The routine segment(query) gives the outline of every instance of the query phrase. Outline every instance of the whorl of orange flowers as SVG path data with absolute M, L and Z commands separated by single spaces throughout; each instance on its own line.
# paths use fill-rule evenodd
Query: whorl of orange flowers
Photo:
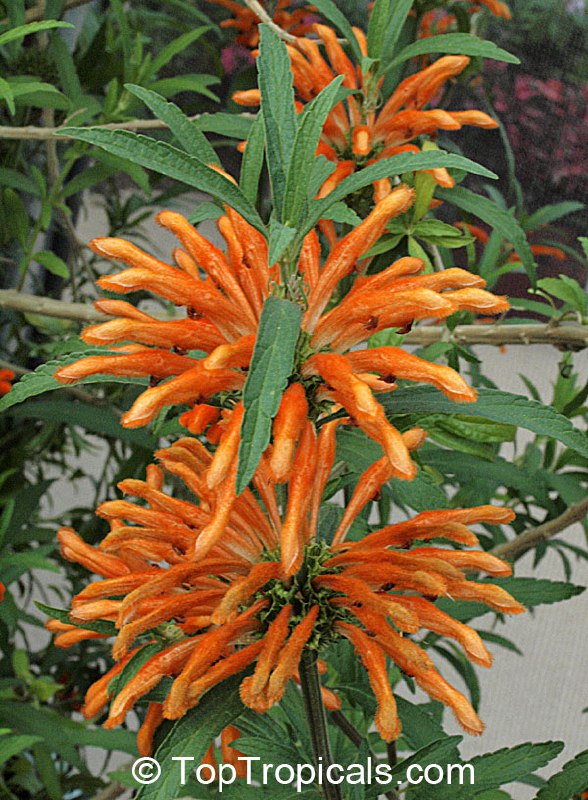
M 295 90 L 300 101 L 298 109 L 318 95 L 337 75 L 344 75 L 343 86 L 354 92 L 333 108 L 326 121 L 317 153 L 336 163 L 336 169 L 321 188 L 320 196 L 326 195 L 340 182 L 359 167 L 404 152 L 420 152 L 420 148 L 412 142 L 422 135 L 434 135 L 443 130 L 457 130 L 466 124 L 489 129 L 497 127 L 497 122 L 485 113 L 477 110 L 451 111 L 425 108 L 447 81 L 461 73 L 471 61 L 467 56 L 445 56 L 402 81 L 384 105 L 377 110 L 379 86 L 370 74 L 365 74 L 348 57 L 331 28 L 315 23 L 312 28 L 324 45 L 325 57 L 316 41 L 304 37 L 288 47 Z M 260 93 L 255 89 L 235 93 L 234 100 L 242 105 L 259 105 Z M 431 171 L 437 182 L 445 186 L 454 186 L 454 181 L 445 169 Z M 362 51 L 367 56 L 366 36 L 359 28 L 353 28 Z M 388 181 L 384 181 L 375 191 L 387 191 Z
M 227 253 L 212 245 L 179 214 L 163 211 L 158 222 L 175 233 L 184 248 L 173 251 L 176 266 L 167 265 L 121 239 L 94 240 L 94 251 L 127 264 L 125 271 L 99 280 L 104 289 L 122 292 L 147 290 L 186 308 L 186 318 L 160 322 L 122 300 L 100 300 L 96 305 L 115 319 L 84 330 L 85 342 L 114 346 L 132 340 L 113 355 L 86 358 L 59 370 L 58 379 L 69 383 L 94 373 L 150 377 L 152 382 L 122 419 L 130 427 L 147 423 L 165 406 L 184 403 L 192 407 L 180 417 L 193 434 L 204 434 L 216 447 L 214 454 L 194 435 L 156 453 L 161 466 L 149 467 L 146 481 L 124 479 L 118 488 L 140 502 L 117 500 L 101 504 L 97 513 L 110 522 L 110 532 L 97 548 L 89 546 L 70 528 L 59 533 L 63 556 L 103 576 L 73 598 L 71 622 L 112 621 L 117 629 L 112 654 L 118 663 L 88 691 L 84 712 L 94 717 L 107 705 L 111 683 L 138 650 L 137 640 L 160 642 L 161 648 L 112 699 L 107 724 L 113 727 L 166 676 L 174 679 L 166 700 L 150 706 L 139 741 L 145 752 L 160 720 L 185 715 L 211 687 L 248 667 L 254 670 L 241 684 L 242 702 L 261 713 L 279 701 L 289 680 L 296 679 L 303 649 L 319 648 L 338 637 L 348 638 L 366 667 L 378 704 L 375 724 L 385 740 L 396 738 L 401 730 L 386 673 L 386 655 L 433 697 L 449 705 L 467 731 L 481 733 L 482 724 L 464 696 L 444 681 L 425 652 L 406 636 L 422 628 L 455 638 L 474 662 L 488 666 L 491 658 L 476 633 L 437 609 L 431 601 L 439 597 L 481 601 L 506 614 L 524 609 L 500 587 L 467 580 L 463 570 L 481 570 L 497 576 L 510 574 L 510 566 L 485 553 L 414 545 L 435 539 L 470 546 L 478 542 L 466 524 L 511 521 L 512 511 L 488 506 L 473 509 L 425 512 L 408 521 L 389 525 L 350 545 L 345 538 L 355 518 L 391 477 L 411 479 L 416 471 L 409 453 L 421 444 L 426 433 L 418 428 L 401 433 L 390 424 L 373 393 L 394 390 L 396 378 L 429 382 L 456 401 L 474 400 L 475 394 L 456 372 L 391 347 L 348 351 L 378 330 L 405 327 L 422 318 L 443 319 L 459 308 L 495 314 L 506 309 L 506 302 L 482 289 L 483 281 L 459 268 L 422 276 L 422 261 L 404 257 L 376 275 L 358 275 L 351 290 L 341 299 L 338 284 L 360 268 L 362 256 L 380 236 L 389 220 L 411 206 L 413 191 L 401 184 L 382 200 L 356 229 L 340 240 L 321 265 L 319 240 L 313 231 L 306 237 L 295 274 L 284 286 L 278 265 L 269 265 L 266 240 L 229 207 L 217 224 L 227 244 Z M 304 311 L 298 359 L 273 424 L 272 443 L 261 458 L 250 488 L 236 497 L 235 484 L 243 405 L 241 392 L 250 363 L 263 302 L 271 295 L 285 295 L 293 286 Z M 337 426 L 353 422 L 382 447 L 383 455 L 360 478 L 329 546 L 318 529 L 320 504 L 334 464 Z M 102 635 L 54 620 L 48 624 L 62 646 Z M 196 502 L 174 498 L 164 491 L 165 473 L 183 481 Z M 324 704 L 336 709 L 340 700 L 323 686 Z M 337 408 L 349 416 L 327 420 Z M 277 483 L 286 483 L 282 500 L 276 491 Z
M 261 20 L 253 10 L 233 0 L 208 0 L 208 2 L 224 7 L 231 12 L 231 17 L 220 22 L 220 27 L 231 28 L 237 30 L 236 42 L 248 48 L 256 48 L 259 43 L 259 30 L 258 26 Z M 289 9 L 292 4 L 289 0 L 279 0 L 275 3 L 272 17 L 273 21 L 283 30 L 295 36 L 301 36 L 309 32 L 311 28 L 310 24 L 306 21 L 309 15 L 309 10 L 305 8 Z M 260 0 L 261 6 L 265 6 L 264 0 Z
M 195 706 L 211 687 L 254 664 L 253 672 L 240 683 L 243 704 L 261 713 L 280 700 L 290 679 L 297 679 L 300 659 L 305 647 L 318 649 L 341 635 L 349 640 L 366 667 L 378 704 L 375 722 L 382 737 L 389 741 L 399 736 L 400 726 L 386 670 L 386 655 L 432 697 L 448 705 L 467 732 L 481 733 L 483 726 L 466 698 L 443 679 L 426 653 L 406 635 L 425 629 L 457 640 L 473 662 L 488 667 L 492 659 L 476 632 L 434 607 L 434 598 L 441 597 L 483 602 L 502 613 L 518 613 L 524 609 L 499 586 L 467 580 L 463 570 L 474 570 L 500 576 L 510 574 L 510 566 L 488 553 L 428 545 L 433 539 L 470 546 L 478 542 L 467 524 L 509 522 L 513 512 L 492 506 L 425 512 L 408 521 L 389 525 L 351 544 L 344 537 L 355 517 L 386 479 L 388 468 L 384 458 L 363 475 L 330 546 L 320 538 L 318 509 L 335 457 L 335 432 L 340 420 L 325 423 L 316 436 L 314 425 L 307 419 L 295 455 L 286 508 L 279 508 L 268 456 L 264 455 L 254 481 L 259 499 L 248 489 L 236 499 L 224 517 L 222 536 L 200 556 L 199 545 L 213 519 L 215 499 L 206 482 L 214 458 L 197 438 L 184 438 L 156 454 L 161 466 L 149 466 L 146 481 L 127 479 L 118 484 L 122 492 L 139 501 L 119 500 L 104 502 L 96 512 L 110 523 L 110 531 L 98 547 L 89 546 L 69 527 L 58 533 L 63 556 L 102 576 L 72 599 L 71 622 L 113 621 L 116 631 L 112 652 L 117 664 L 88 690 L 83 711 L 88 718 L 97 716 L 111 700 L 106 727 L 122 724 L 127 713 L 166 676 L 174 679 L 164 703 L 151 704 L 140 743 L 146 752 L 154 729 L 162 719 L 176 719 Z M 110 697 L 111 683 L 138 650 L 140 641 L 159 641 L 161 648 L 115 696 Z M 103 636 L 53 620 L 47 624 L 60 646 Z M 199 502 L 172 498 L 164 489 L 165 473 L 180 479 Z M 406 445 L 416 448 L 424 436 L 417 428 L 404 434 Z M 328 708 L 339 708 L 339 699 L 324 686 L 323 699 Z
M 274 425 L 274 454 L 268 468 L 273 481 L 287 480 L 296 441 L 302 436 L 310 408 L 315 419 L 342 407 L 353 422 L 382 447 L 391 476 L 410 480 L 416 471 L 403 438 L 387 419 L 374 394 L 395 390 L 397 378 L 431 383 L 455 401 L 472 401 L 476 393 L 450 368 L 430 363 L 395 347 L 379 347 L 360 352 L 348 352 L 380 330 L 410 327 L 414 321 L 428 318 L 443 319 L 460 309 L 487 314 L 501 313 L 509 307 L 505 300 L 484 290 L 484 280 L 458 268 L 423 275 L 420 259 L 403 257 L 377 275 L 358 275 L 351 291 L 340 300 L 339 283 L 361 268 L 361 258 L 382 234 L 389 220 L 410 208 L 414 192 L 402 183 L 380 202 L 362 223 L 338 242 L 321 266 L 319 239 L 314 231 L 306 237 L 294 277 L 284 286 L 278 265 L 269 265 L 266 240 L 230 207 L 217 225 L 227 244 L 227 253 L 212 245 L 178 213 L 163 211 L 157 221 L 176 235 L 184 248 L 174 250 L 175 266 L 168 265 L 122 239 L 97 239 L 90 244 L 96 253 L 125 263 L 129 268 L 98 280 L 103 289 L 123 293 L 146 290 L 186 308 L 186 317 L 162 322 L 120 300 L 99 300 L 95 306 L 116 319 L 84 329 L 82 337 L 87 343 L 110 346 L 114 355 L 86 357 L 57 371 L 55 377 L 66 384 L 96 373 L 150 378 L 151 384 L 122 417 L 122 424 L 133 428 L 148 423 L 167 405 L 189 405 L 180 420 L 195 435 L 208 431 L 209 440 L 218 445 L 206 484 L 219 498 L 219 506 L 234 495 L 235 467 L 243 408 L 239 400 L 251 360 L 263 303 L 270 295 L 283 295 L 296 282 L 304 312 L 296 365 Z M 223 523 L 219 520 L 210 542 L 220 535 Z M 199 359 L 193 351 L 207 353 Z

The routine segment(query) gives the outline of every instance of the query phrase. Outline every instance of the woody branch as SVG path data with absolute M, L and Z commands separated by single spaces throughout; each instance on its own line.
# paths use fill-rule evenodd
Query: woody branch
M 533 324 L 520 325 L 458 325 L 449 335 L 449 340 L 457 344 L 502 346 L 507 345 L 549 344 L 561 348 L 570 347 L 576 349 L 588 347 L 588 326 L 577 323 L 549 324 Z M 0 290 L 0 308 L 9 308 L 25 313 L 32 313 L 89 323 L 106 321 L 108 317 L 97 311 L 89 304 L 68 302 L 32 295 L 23 294 L 14 290 Z M 431 325 L 418 327 L 405 336 L 404 344 L 425 346 L 447 338 L 449 334 L 444 327 Z
M 525 532 L 513 540 L 497 546 L 491 551 L 494 555 L 504 558 L 515 560 L 540 544 L 548 540 L 573 524 L 584 520 L 588 513 L 588 498 L 585 499 L 571 506 L 559 516 Z

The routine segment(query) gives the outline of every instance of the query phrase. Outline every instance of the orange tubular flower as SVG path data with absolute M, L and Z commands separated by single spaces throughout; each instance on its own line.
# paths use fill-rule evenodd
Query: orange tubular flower
M 180 215 L 169 211 L 158 215 L 158 221 L 177 235 L 186 250 L 175 249 L 176 268 L 162 262 L 121 239 L 98 239 L 91 243 L 94 250 L 111 259 L 121 260 L 130 268 L 98 281 L 106 290 L 123 292 L 147 289 L 186 308 L 186 318 L 160 321 L 120 300 L 99 300 L 97 308 L 115 316 L 113 320 L 86 328 L 81 337 L 88 343 L 115 347 L 112 355 L 88 357 L 59 369 L 54 377 L 67 384 L 96 373 L 148 377 L 151 383 L 121 420 L 123 425 L 136 428 L 151 421 L 164 406 L 183 404 L 192 407 L 179 418 L 193 434 L 205 433 L 219 447 L 206 469 L 207 502 L 214 508 L 208 525 L 195 545 L 197 554 L 204 557 L 223 532 L 234 499 L 235 457 L 238 449 L 243 408 L 239 401 L 251 359 L 263 302 L 273 294 L 285 292 L 276 269 L 268 263 L 268 247 L 262 236 L 231 208 L 218 225 L 227 243 L 227 254 L 209 242 Z M 348 411 L 351 421 L 382 446 L 395 476 L 409 480 L 415 474 L 407 445 L 389 422 L 372 392 L 393 391 L 397 378 L 431 383 L 457 402 L 475 400 L 475 393 L 456 372 L 390 347 L 347 353 L 379 330 L 406 327 L 423 318 L 443 319 L 460 309 L 487 314 L 503 313 L 508 307 L 506 301 L 485 291 L 483 279 L 457 268 L 422 276 L 422 260 L 403 257 L 377 275 L 358 276 L 351 291 L 334 306 L 341 281 L 358 269 L 358 261 L 383 232 L 389 220 L 411 207 L 414 192 L 402 183 L 381 199 L 363 222 L 337 242 L 322 265 L 316 232 L 307 235 L 295 277 L 305 298 L 301 338 L 301 357 L 273 425 L 273 443 L 260 484 L 287 480 L 311 406 L 328 415 L 338 405 Z M 264 488 L 267 510 L 276 517 L 275 502 Z M 209 276 L 201 279 L 200 269 Z
M 365 220 L 334 246 L 323 264 L 315 231 L 307 235 L 296 271 L 283 283 L 277 265 L 269 264 L 265 239 L 230 207 L 219 223 L 228 253 L 212 245 L 179 214 L 164 211 L 157 219 L 182 242 L 170 266 L 119 239 L 99 239 L 91 246 L 108 258 L 124 261 L 128 269 L 99 281 L 105 289 L 124 293 L 144 288 L 185 308 L 185 318 L 161 322 L 119 300 L 99 301 L 98 307 L 116 317 L 83 333 L 85 342 L 118 348 L 109 355 L 86 358 L 58 370 L 57 379 L 70 383 L 92 374 L 139 375 L 154 379 L 121 420 L 126 427 L 145 425 L 165 406 L 188 405 L 181 418 L 188 429 L 216 446 L 213 454 L 198 436 L 184 437 L 156 453 L 160 465 L 148 467 L 146 480 L 126 479 L 118 487 L 129 498 L 103 502 L 96 511 L 111 527 L 100 546 L 93 548 L 67 527 L 58 534 L 64 556 L 103 576 L 74 596 L 68 624 L 48 623 L 63 636 L 62 646 L 99 635 L 83 629 L 91 621 L 107 621 L 114 634 L 112 652 L 117 664 L 87 692 L 84 714 L 93 718 L 110 703 L 106 727 L 122 724 L 127 713 L 166 677 L 172 682 L 164 702 L 149 708 L 140 737 L 141 749 L 148 750 L 160 720 L 181 718 L 213 686 L 251 666 L 253 672 L 240 686 L 244 704 L 263 712 L 280 700 L 290 679 L 297 680 L 303 651 L 319 650 L 340 636 L 349 639 L 366 666 L 379 705 L 375 723 L 384 739 L 394 739 L 401 730 L 384 667 L 388 655 L 429 694 L 450 706 L 466 729 L 477 734 L 482 726 L 464 697 L 442 679 L 423 650 L 397 633 L 425 629 L 456 639 L 475 663 L 489 665 L 490 657 L 476 633 L 437 610 L 432 601 L 439 596 L 482 602 L 503 613 L 518 613 L 524 609 L 499 586 L 466 579 L 467 569 L 503 576 L 511 567 L 488 554 L 451 549 L 442 543 L 477 544 L 467 524 L 509 522 L 512 512 L 492 507 L 428 512 L 373 532 L 354 545 L 344 541 L 352 522 L 388 479 L 411 479 L 416 471 L 409 453 L 421 444 L 426 433 L 418 427 L 400 434 L 388 420 L 374 393 L 393 390 L 397 378 L 428 382 L 457 402 L 474 400 L 475 394 L 457 373 L 391 347 L 349 351 L 376 331 L 409 325 L 423 318 L 443 319 L 460 308 L 500 314 L 508 304 L 483 289 L 484 281 L 458 268 L 423 276 L 421 260 L 404 257 L 376 275 L 360 275 L 344 299 L 339 299 L 341 281 L 358 271 L 358 262 L 385 229 L 389 220 L 411 207 L 414 192 L 402 183 L 381 199 Z M 237 455 L 244 415 L 243 392 L 264 302 L 273 295 L 289 296 L 305 307 L 293 371 L 273 423 L 272 442 L 261 458 L 250 487 L 236 495 Z M 319 508 L 335 462 L 337 427 L 352 422 L 383 448 L 381 458 L 362 476 L 330 546 L 319 534 Z M 161 645 L 123 687 L 110 682 L 144 643 Z M 172 497 L 165 490 L 166 476 L 182 482 L 191 500 Z M 324 686 L 323 702 L 337 709 L 338 698 Z M 410 547 L 439 538 L 439 548 Z
M 335 106 L 327 119 L 317 154 L 321 154 L 337 164 L 337 170 L 326 181 L 319 196 L 327 195 L 339 182 L 356 169 L 380 159 L 404 152 L 421 152 L 414 140 L 423 135 L 434 135 L 443 130 L 458 130 L 465 124 L 485 128 L 496 128 L 498 123 L 482 111 L 447 111 L 439 109 L 428 110 L 424 107 L 434 98 L 445 83 L 458 75 L 468 66 L 470 59 L 465 56 L 445 56 L 404 80 L 380 110 L 376 112 L 379 86 L 375 85 L 373 78 L 351 62 L 331 28 L 313 23 L 312 28 L 324 45 L 325 57 L 316 41 L 304 37 L 288 47 L 295 89 L 300 102 L 299 111 L 339 74 L 344 76 L 343 86 L 354 92 L 348 98 Z M 234 94 L 235 102 L 248 106 L 259 104 L 259 91 L 248 90 Z M 454 182 L 444 168 L 431 171 L 437 182 L 444 186 L 453 186 Z M 367 56 L 366 35 L 359 29 L 353 28 L 362 51 Z M 389 182 L 385 181 L 380 190 L 389 191 Z
M 90 583 L 72 600 L 71 624 L 49 621 L 61 647 L 100 635 L 83 629 L 84 622 L 102 620 L 114 624 L 113 656 L 119 662 L 87 692 L 84 715 L 96 717 L 111 700 L 106 726 L 113 727 L 166 676 L 173 678 L 168 696 L 162 703 L 150 704 L 138 737 L 141 752 L 150 752 L 154 732 L 162 720 L 182 717 L 212 687 L 254 663 L 253 673 L 242 681 L 241 698 L 248 707 L 262 713 L 279 701 L 290 678 L 297 681 L 300 658 L 306 647 L 318 649 L 340 635 L 349 639 L 366 668 L 379 706 L 374 723 L 387 742 L 399 736 L 400 726 L 385 668 L 387 655 L 433 697 L 448 705 L 467 731 L 479 734 L 483 727 L 467 700 L 441 677 L 424 650 L 397 632 L 414 633 L 422 629 L 455 639 L 473 662 L 488 667 L 492 659 L 476 632 L 435 607 L 434 598 L 443 596 L 483 603 L 503 613 L 519 613 L 524 608 L 499 586 L 468 580 L 463 571 L 474 570 L 500 576 L 510 574 L 510 565 L 485 552 L 412 545 L 435 539 L 470 544 L 477 542 L 466 524 L 509 522 L 514 515 L 508 510 L 491 506 L 420 513 L 413 519 L 376 530 L 357 543 L 345 543 L 345 533 L 375 488 L 390 474 L 387 457 L 381 459 L 365 491 L 358 483 L 361 502 L 352 502 L 330 546 L 320 539 L 316 523 L 326 477 L 334 464 L 332 438 L 337 421 L 326 423 L 317 440 L 312 423 L 307 419 L 295 456 L 287 505 L 273 522 L 249 489 L 232 502 L 219 536 L 202 557 L 192 555 L 215 514 L 215 491 L 206 484 L 211 458 L 200 441 L 188 437 L 157 453 L 162 467 L 150 466 L 146 481 L 127 479 L 118 488 L 146 505 L 120 500 L 102 503 L 97 513 L 110 522 L 111 531 L 97 548 L 86 544 L 69 528 L 58 535 L 64 556 L 98 573 L 103 579 Z M 162 646 L 113 697 L 111 680 L 141 647 L 158 640 Z M 179 477 L 199 502 L 174 499 L 163 490 L 165 473 Z M 418 447 L 424 433 L 419 428 L 404 434 L 406 447 Z M 323 699 L 328 708 L 338 708 L 338 697 L 323 686 Z M 267 474 L 266 462 L 256 476 Z

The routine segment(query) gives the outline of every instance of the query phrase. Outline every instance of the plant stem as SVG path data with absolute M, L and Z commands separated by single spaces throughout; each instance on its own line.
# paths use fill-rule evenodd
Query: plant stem
M 317 654 L 313 651 L 305 650 L 302 656 L 299 669 L 300 679 L 306 714 L 311 736 L 315 766 L 322 765 L 324 775 L 329 766 L 333 763 L 329 739 L 325 712 L 322 700 L 319 676 L 317 666 Z M 340 787 L 325 780 L 321 787 L 325 800 L 342 800 Z

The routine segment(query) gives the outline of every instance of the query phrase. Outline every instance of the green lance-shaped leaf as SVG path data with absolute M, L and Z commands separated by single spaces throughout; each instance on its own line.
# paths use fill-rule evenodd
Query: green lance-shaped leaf
M 543 786 L 536 796 L 536 800 L 569 800 L 569 798 L 580 794 L 588 785 L 588 750 L 584 750 L 573 759 L 565 764 L 561 771 L 551 777 L 545 786 Z
M 281 398 L 293 369 L 295 351 L 301 323 L 301 309 L 291 301 L 270 297 L 265 303 L 261 315 L 258 334 L 248 375 L 244 388 L 243 399 L 245 412 L 241 428 L 241 440 L 239 450 L 236 490 L 239 495 L 252 478 L 259 463 L 262 454 L 269 444 L 272 420 L 278 410 Z
M 10 42 L 23 38 L 28 35 L 56 28 L 74 28 L 73 24 L 52 20 L 45 20 L 27 24 L 13 28 L 0 34 L 0 47 Z
M 82 629 L 91 631 L 109 636 L 117 634 L 115 623 L 107 620 L 98 620 L 79 622 L 70 618 L 70 612 L 65 609 L 60 609 L 52 607 L 39 601 L 34 601 L 37 608 L 49 617 L 59 621 Z
M 391 6 L 388 20 L 382 21 L 386 28 L 383 42 L 381 46 L 381 52 L 379 57 L 385 59 L 388 53 L 393 52 L 405 25 L 410 11 L 413 5 L 413 0 L 391 0 Z M 368 53 L 371 57 L 375 57 L 369 50 Z M 374 35 L 371 36 L 373 41 Z
M 422 39 L 406 47 L 390 62 L 385 66 L 389 69 L 416 56 L 433 53 L 454 54 L 467 56 L 488 58 L 518 65 L 520 61 L 516 56 L 497 46 L 494 42 L 485 40 L 468 33 L 451 33 Z
M 294 94 L 290 61 L 285 45 L 273 30 L 263 23 L 259 26 L 260 38 L 259 57 L 257 61 L 258 71 L 258 80 L 261 98 L 261 114 L 264 122 L 268 168 L 271 182 L 274 208 L 279 219 L 283 221 L 283 211 L 286 180 L 298 126 L 294 102 Z
M 510 211 L 506 211 L 500 208 L 490 199 L 479 195 L 460 186 L 449 189 L 437 189 L 436 196 L 440 199 L 478 217 L 489 225 L 511 243 L 519 256 L 532 284 L 535 285 L 537 276 L 536 266 L 532 252 L 526 236 L 518 221 Z
M 256 203 L 259 191 L 259 184 L 263 165 L 265 149 L 265 137 L 264 120 L 260 113 L 248 130 L 247 139 L 247 145 L 242 160 L 240 174 L 240 188 L 243 193 L 252 204 Z
M 33 372 L 25 374 L 13 386 L 11 391 L 0 400 L 0 412 L 1 412 L 30 398 L 51 391 L 63 388 L 63 384 L 58 382 L 53 376 L 55 371 L 61 367 L 75 362 L 85 357 L 94 356 L 117 355 L 106 348 L 87 348 L 80 352 L 70 353 L 58 359 L 47 362 L 41 365 Z M 78 384 L 110 382 L 125 383 L 137 383 L 141 385 L 146 385 L 147 381 L 143 379 L 133 379 L 117 376 L 91 375 L 79 381 Z
M 55 422 L 79 426 L 90 432 L 96 433 L 102 436 L 115 438 L 134 446 L 153 452 L 158 446 L 156 438 L 148 431 L 144 429 L 128 429 L 123 427 L 120 422 L 120 416 L 107 406 L 102 407 L 98 410 L 96 406 L 80 401 L 72 402 L 71 398 L 67 398 L 57 400 L 46 399 L 24 403 L 12 409 L 9 416 L 24 419 L 33 419 L 50 422 Z M 57 386 L 63 388 L 62 383 Z
M 338 99 L 339 89 L 343 80 L 343 76 L 338 76 L 316 97 L 306 105 L 304 110 L 300 117 L 300 122 L 294 143 L 292 155 L 286 180 L 283 215 L 283 219 L 292 227 L 296 227 L 306 208 L 316 155 L 316 152 L 326 119 Z
M 323 18 L 331 22 L 348 42 L 355 58 L 359 64 L 363 58 L 359 43 L 347 18 L 332 0 L 318 0 L 312 3 L 318 10 Z
M 582 455 L 588 456 L 588 436 L 577 428 L 565 417 L 557 412 L 551 407 L 520 395 L 489 388 L 478 389 L 478 398 L 476 402 L 456 404 L 431 387 L 423 386 L 415 386 L 398 390 L 381 401 L 388 414 L 458 414 L 462 416 L 481 417 L 527 429 L 539 435 L 546 435 L 559 441 Z
M 244 675 L 238 675 L 225 681 L 209 691 L 196 708 L 177 722 L 156 751 L 155 757 L 161 768 L 161 776 L 159 780 L 138 790 L 137 800 L 166 800 L 182 796 L 182 772 L 180 763 L 173 758 L 185 756 L 194 760 L 187 763 L 186 775 L 200 763 L 210 744 L 226 726 L 232 723 L 245 710 L 239 695 L 239 685 Z
M 368 57 L 375 59 L 381 58 L 383 50 L 385 38 L 390 20 L 390 12 L 391 0 L 376 0 L 370 15 L 367 34 L 367 47 Z
M 199 159 L 182 151 L 163 141 L 156 141 L 143 135 L 121 130 L 109 130 L 97 128 L 64 128 L 59 133 L 104 149 L 108 152 L 207 193 L 219 201 L 227 203 L 240 214 L 254 227 L 265 235 L 265 227 L 257 211 L 238 188 L 228 179 Z
M 207 163 L 221 164 L 213 148 L 200 129 L 173 103 L 167 101 L 157 93 L 139 86 L 126 83 L 125 88 L 132 94 L 144 102 L 156 117 L 164 122 L 168 127 L 181 147 L 189 154 L 195 156 Z
M 470 173 L 493 179 L 497 177 L 493 172 L 467 158 L 438 150 L 418 153 L 405 153 L 381 160 L 366 167 L 343 180 L 338 186 L 323 199 L 312 201 L 309 205 L 309 215 L 301 226 L 299 235 L 302 239 L 318 222 L 332 205 L 342 200 L 347 196 L 365 187 L 378 180 L 406 173 L 440 168 L 464 170 Z

